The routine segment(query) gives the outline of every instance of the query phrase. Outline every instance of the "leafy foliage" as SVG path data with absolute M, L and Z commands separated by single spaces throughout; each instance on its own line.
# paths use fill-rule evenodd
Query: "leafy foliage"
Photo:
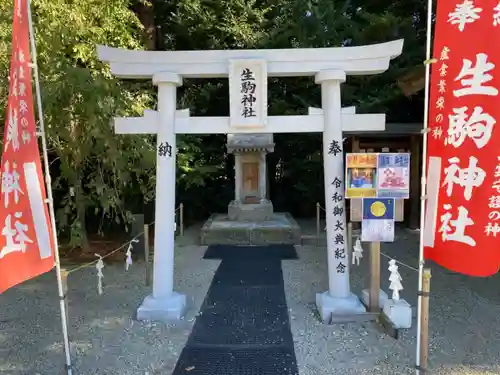
M 68 236 L 70 243 L 87 245 L 86 217 L 88 213 L 98 218 L 98 230 L 102 229 L 105 220 L 112 219 L 119 223 L 130 221 L 129 207 L 125 204 L 127 197 L 142 195 L 149 200 L 154 182 L 150 177 L 154 168 L 154 149 L 151 139 L 114 136 L 111 124 L 112 117 L 121 114 L 138 113 L 152 101 L 148 91 L 135 92 L 131 84 L 126 85 L 112 78 L 106 67 L 97 60 L 95 44 L 103 44 L 134 49 L 140 48 L 138 37 L 142 27 L 134 13 L 128 9 L 129 2 L 124 0 L 90 0 L 85 2 L 56 0 L 33 0 L 32 4 L 42 91 L 42 100 L 53 175 L 57 177 L 53 183 L 58 207 L 57 216 L 59 229 Z M 8 66 L 10 59 L 11 18 L 2 19 L 0 30 L 0 71 L 4 73 L 1 82 L 1 99 L 4 106 L 8 87 Z M 2 2 L 2 14 L 12 13 L 10 2 Z
M 389 71 L 381 75 L 349 78 L 343 86 L 343 105 L 356 105 L 358 112 L 387 112 L 388 121 L 411 122 L 420 121 L 422 100 L 420 96 L 406 98 L 397 86 L 397 79 L 420 64 L 424 57 L 425 31 L 425 3 L 421 0 L 374 0 L 369 2 L 358 0 L 92 0 L 32 0 L 47 134 L 58 210 L 58 227 L 72 244 L 87 244 L 87 231 L 112 229 L 111 221 L 122 225 L 130 221 L 132 211 L 142 212 L 144 203 L 154 199 L 155 140 L 153 136 L 116 136 L 111 125 L 112 116 L 141 115 L 144 108 L 154 108 L 154 91 L 150 82 L 125 82 L 114 79 L 96 56 L 96 43 L 131 49 L 151 48 L 169 50 L 324 47 L 364 45 L 405 38 L 404 54 L 394 60 Z M 225 151 L 226 136 L 222 135 L 189 135 L 178 138 L 177 198 L 185 203 L 187 218 L 200 219 L 215 211 L 225 211 L 232 196 L 234 183 L 233 160 Z M 271 197 L 277 210 L 287 210 L 296 215 L 312 214 L 314 203 L 324 197 L 321 134 L 281 134 L 275 135 L 276 151 L 268 156 Z M 274 115 L 305 113 L 309 106 L 320 107 L 320 90 L 311 78 L 269 79 L 269 114 Z M 179 106 L 198 116 L 227 116 L 229 111 L 228 80 L 202 80 L 186 80 L 179 90 Z M 12 1 L 2 1 L 0 7 L 0 104 L 6 105 L 10 53 Z M 98 223 L 91 227 L 85 223 Z

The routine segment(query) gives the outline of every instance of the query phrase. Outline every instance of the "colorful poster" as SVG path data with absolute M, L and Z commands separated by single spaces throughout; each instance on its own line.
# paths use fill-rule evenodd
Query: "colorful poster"
M 346 155 L 346 198 L 353 198 L 376 197 L 377 162 L 377 153 L 351 153 Z
M 410 172 L 409 174 L 410 164 L 410 153 L 382 153 L 378 155 L 378 168 L 377 191 L 377 197 L 381 197 L 407 199 L 409 198 Z
M 27 0 L 14 0 L 14 14 L 10 82 L 1 166 L 2 179 L 1 188 L 0 217 L 1 232 L 0 239 L 0 293 L 13 286 L 50 270 L 54 267 L 53 239 L 46 201 L 46 195 L 37 140 L 32 92 L 27 5 Z
M 500 126 L 497 122 L 500 117 L 500 5 L 498 0 L 439 0 L 437 4 L 436 25 L 434 43 L 434 62 L 431 67 L 428 144 L 426 208 L 424 235 L 424 256 L 453 271 L 469 275 L 485 277 L 497 273 L 500 265 Z
M 365 242 L 393 242 L 395 234 L 395 200 L 391 198 L 366 198 L 362 200 L 362 223 L 361 240 Z
M 346 198 L 390 198 L 409 199 L 410 172 L 410 153 L 349 153 L 346 157 Z

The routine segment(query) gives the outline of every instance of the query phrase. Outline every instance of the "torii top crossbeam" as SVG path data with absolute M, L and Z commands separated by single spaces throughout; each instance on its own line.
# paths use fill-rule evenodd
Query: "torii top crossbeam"
M 136 79 L 143 79 L 150 78 L 156 73 L 163 71 L 174 72 L 185 78 L 206 78 L 227 77 L 229 73 L 228 60 L 235 59 L 261 59 L 267 61 L 267 73 L 268 77 L 312 76 L 321 71 L 332 70 L 344 71 L 348 75 L 365 75 L 382 73 L 388 69 L 390 60 L 400 55 L 403 47 L 403 39 L 394 41 L 364 46 L 305 49 L 273 49 L 237 50 L 183 51 L 150 51 L 128 50 L 103 46 L 98 46 L 98 56 L 100 60 L 110 64 L 112 74 L 119 78 Z

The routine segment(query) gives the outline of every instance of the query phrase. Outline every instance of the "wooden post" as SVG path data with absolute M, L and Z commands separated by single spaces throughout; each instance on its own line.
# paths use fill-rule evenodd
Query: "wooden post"
M 347 225 L 347 248 L 348 260 L 350 266 L 352 263 L 352 259 L 353 239 L 353 227 L 352 222 L 349 222 Z
M 352 139 L 352 151 L 353 153 L 357 153 L 360 152 L 360 141 L 359 137 L 353 136 Z
M 180 235 L 183 236 L 184 234 L 184 207 L 182 202 L 181 202 L 179 207 L 180 215 Z
M 131 224 L 131 229 L 129 233 L 129 240 L 137 239 L 139 241 L 134 245 L 131 250 L 134 258 L 140 253 L 140 248 L 144 246 L 143 241 L 141 234 L 145 223 L 144 214 L 133 214 L 133 220 Z
M 370 242 L 370 279 L 369 302 L 369 312 L 380 312 L 380 248 L 380 242 Z
M 317 244 L 319 244 L 320 232 L 320 204 L 318 201 L 316 204 L 316 238 Z
M 150 262 L 149 260 L 150 256 L 149 235 L 149 225 L 145 223 L 144 228 L 144 250 L 146 277 L 146 286 L 150 286 L 151 284 L 151 277 Z
M 425 373 L 427 371 L 429 351 L 428 343 L 429 335 L 429 298 L 430 288 L 431 270 L 427 268 L 423 270 L 422 281 L 422 301 L 420 321 L 421 322 L 420 341 L 420 371 Z
M 420 171 L 421 167 L 420 148 L 422 139 L 422 136 L 418 135 L 413 135 L 411 138 L 410 180 L 410 206 L 409 227 L 414 229 L 420 227 L 420 220 L 421 191 L 421 175 Z
M 69 273 L 68 269 L 65 268 L 61 268 L 61 279 L 63 291 L 64 300 L 66 313 L 66 318 L 67 322 L 69 320 L 68 299 L 68 277 Z
M 357 153 L 364 152 L 364 150 L 361 150 L 360 143 L 360 138 L 356 136 L 353 136 L 352 139 L 352 151 L 350 152 Z M 360 228 L 360 223 L 356 222 L 355 224 L 354 222 L 353 228 L 358 229 Z M 350 200 L 349 204 L 351 208 L 354 200 Z M 351 215 L 351 219 L 352 221 L 352 217 Z M 352 213 L 352 208 L 351 211 Z

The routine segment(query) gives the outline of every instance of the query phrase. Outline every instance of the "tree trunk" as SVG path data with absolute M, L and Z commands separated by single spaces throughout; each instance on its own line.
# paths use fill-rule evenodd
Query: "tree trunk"
M 74 155 L 73 166 L 75 174 L 72 178 L 72 185 L 74 188 L 74 195 L 76 210 L 76 220 L 79 226 L 79 235 L 81 240 L 80 243 L 84 251 L 88 251 L 90 247 L 88 239 L 86 221 L 86 207 L 85 196 L 83 190 L 83 183 L 81 175 L 81 171 L 83 170 L 82 162 L 83 158 L 81 148 L 80 150 L 78 141 L 80 138 L 82 127 L 79 121 L 73 118 L 70 123 L 71 129 L 71 134 L 75 151 Z
M 86 222 L 86 209 L 85 198 L 84 194 L 82 190 L 82 181 L 78 176 L 75 186 L 75 201 L 77 218 L 77 222 L 79 223 L 81 239 L 81 246 L 85 252 L 90 250 L 90 244 L 88 238 Z
M 154 9 L 153 5 L 145 1 L 141 1 L 134 5 L 133 10 L 137 15 L 140 21 L 144 27 L 144 41 L 145 45 L 148 50 L 157 50 L 157 33 L 154 14 Z

